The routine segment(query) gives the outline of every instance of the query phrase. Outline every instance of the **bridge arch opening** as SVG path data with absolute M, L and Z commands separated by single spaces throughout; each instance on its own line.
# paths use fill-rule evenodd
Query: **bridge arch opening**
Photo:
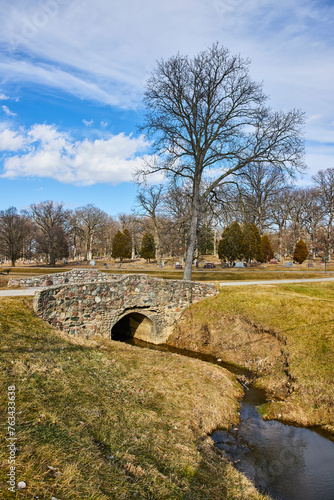
M 150 341 L 152 336 L 155 331 L 155 326 L 152 320 L 146 316 L 140 313 L 136 312 L 131 312 L 122 317 L 112 328 L 111 333 L 111 339 L 119 341 L 125 341 L 131 338 L 135 338 L 146 341 Z

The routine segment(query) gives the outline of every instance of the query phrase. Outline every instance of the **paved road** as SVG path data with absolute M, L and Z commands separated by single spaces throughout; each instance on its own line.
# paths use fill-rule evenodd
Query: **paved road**
M 235 286 L 256 285 L 261 285 L 284 284 L 298 283 L 319 282 L 330 282 L 334 281 L 334 277 L 328 278 L 297 279 L 275 280 L 250 281 L 232 281 L 220 282 L 220 286 Z
M 21 296 L 32 296 L 38 291 L 42 290 L 44 288 L 38 287 L 34 288 L 24 289 L 16 289 L 0 290 L 0 297 L 4 297 Z

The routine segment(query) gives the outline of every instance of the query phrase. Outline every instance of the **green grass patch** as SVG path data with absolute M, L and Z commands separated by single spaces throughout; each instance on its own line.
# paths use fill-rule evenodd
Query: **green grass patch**
M 222 368 L 169 353 L 150 351 L 100 338 L 89 340 L 68 337 L 56 332 L 32 313 L 29 299 L 0 299 L 0 324 L 1 414 L 3 443 L 7 435 L 7 386 L 16 385 L 16 480 L 27 482 L 27 487 L 14 494 L 8 491 L 6 483 L 8 470 L 6 446 L 1 448 L 1 499 L 30 499 L 36 498 L 48 500 L 53 497 L 64 500 L 88 499 L 92 500 L 123 499 L 240 499 L 260 499 L 265 497 L 257 493 L 252 484 L 248 481 L 215 451 L 207 438 L 207 434 L 219 426 L 226 428 L 236 420 L 240 390 L 233 377 Z

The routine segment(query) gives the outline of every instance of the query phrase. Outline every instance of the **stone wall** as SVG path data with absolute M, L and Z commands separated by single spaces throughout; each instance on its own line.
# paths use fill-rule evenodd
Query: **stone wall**
M 145 338 L 148 342 L 163 343 L 171 332 L 174 324 L 179 318 L 183 310 L 191 304 L 217 293 L 215 285 L 190 281 L 168 280 L 149 277 L 145 275 L 117 275 L 117 280 L 107 282 L 99 281 L 53 286 L 36 294 L 34 298 L 34 308 L 38 315 L 56 327 L 68 333 L 89 336 L 98 334 L 110 339 L 112 327 L 125 315 L 131 313 L 139 313 L 144 315 L 153 322 L 154 328 L 150 338 Z
M 56 285 L 69 284 L 88 282 L 105 281 L 105 282 L 113 281 L 119 278 L 120 274 L 114 274 L 104 273 L 95 269 L 88 268 L 74 269 L 67 272 L 56 273 L 37 276 L 32 276 L 21 278 L 13 278 L 9 280 L 8 285 L 9 287 L 13 286 L 32 287 L 43 287 Z

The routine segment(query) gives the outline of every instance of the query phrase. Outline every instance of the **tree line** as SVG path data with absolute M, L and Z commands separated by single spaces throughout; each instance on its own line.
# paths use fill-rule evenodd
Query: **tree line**
M 61 202 L 47 201 L 34 204 L 20 213 L 13 207 L 0 211 L 0 256 L 2 260 L 9 259 L 14 266 L 17 259 L 42 259 L 53 266 L 59 259 L 90 260 L 94 257 L 134 258 L 140 256 L 148 260 L 155 259 L 160 266 L 163 257 L 185 257 L 191 224 L 191 211 L 190 207 L 191 189 L 185 183 L 181 186 L 171 186 L 167 184 L 154 186 L 139 185 L 135 209 L 131 214 L 121 214 L 115 218 L 92 204 L 68 211 Z M 319 257 L 331 259 L 333 243 L 332 228 L 334 209 L 334 169 L 319 171 L 310 187 L 302 188 L 292 186 L 287 177 L 279 176 L 279 180 L 269 167 L 262 166 L 238 176 L 238 185 L 225 186 L 215 197 L 202 200 L 195 243 L 193 258 L 210 253 L 229 262 L 237 260 L 268 262 L 268 251 L 264 253 L 260 241 L 269 238 L 270 250 L 278 259 L 291 257 L 298 241 L 305 240 L 311 258 Z M 228 235 L 238 242 L 243 241 L 242 246 L 227 242 Z

